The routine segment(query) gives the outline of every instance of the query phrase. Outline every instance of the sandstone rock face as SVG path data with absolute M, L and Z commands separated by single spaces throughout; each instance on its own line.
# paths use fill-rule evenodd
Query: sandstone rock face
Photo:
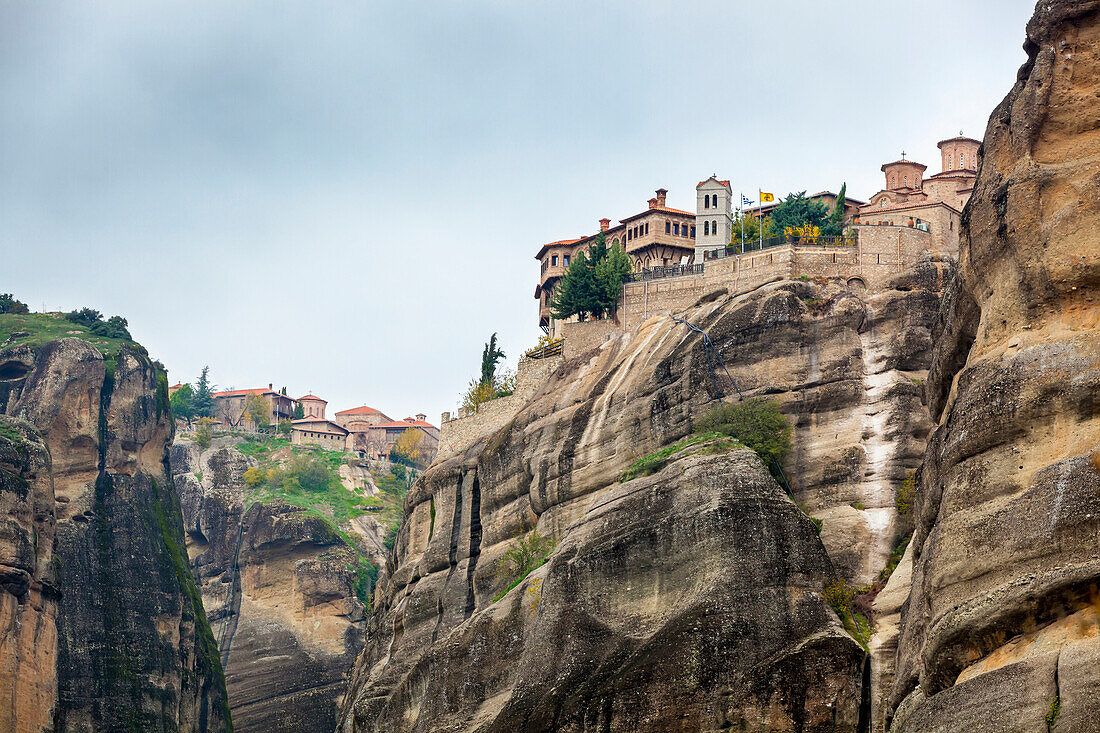
M 54 514 L 53 486 L 49 451 L 41 437 L 29 423 L 0 416 L 0 640 L 0 730 L 44 731 L 51 729 L 57 693 L 56 673 L 58 593 L 53 562 Z
M 26 427 L 14 443 L 23 460 L 6 459 L 4 500 L 11 540 L 0 551 L 16 560 L 23 582 L 4 585 L 18 606 L 5 594 L 0 617 L 16 630 L 17 645 L 0 656 L 15 672 L 16 706 L 16 730 L 40 729 L 87 730 L 214 731 L 229 725 L 224 686 L 214 641 L 182 552 L 180 510 L 167 479 L 167 447 L 172 431 L 166 392 L 147 356 L 125 349 L 108 362 L 91 344 L 75 339 L 61 339 L 39 348 L 11 347 L 0 352 L 0 412 L 33 426 L 42 442 Z M 33 524 L 34 551 L 26 550 L 26 531 Z M 28 688 L 31 668 L 38 684 Z
M 1011 93 L 993 113 L 986 132 L 975 191 L 965 213 L 959 275 L 946 304 L 928 385 L 929 403 L 938 423 L 923 463 L 913 555 L 912 590 L 903 611 L 896 684 L 892 698 L 894 731 L 1019 730 L 1095 731 L 1100 697 L 1100 633 L 1096 612 L 1100 567 L 1100 462 L 1096 453 L 1100 438 L 1100 242 L 1100 196 L 1096 195 L 1100 172 L 1100 1 L 1040 2 L 1026 32 L 1029 57 Z
M 284 503 L 248 502 L 243 476 L 253 461 L 232 446 L 232 440 L 216 439 L 211 448 L 201 452 L 194 443 L 179 441 L 172 447 L 171 462 L 174 484 L 183 509 L 187 549 L 221 653 L 235 729 L 239 732 L 329 733 L 335 728 L 337 710 L 356 656 L 362 648 L 364 606 L 356 594 L 358 555 L 319 517 Z M 381 538 L 361 516 L 363 548 L 372 557 L 383 551 Z M 369 481 L 369 475 L 349 470 L 344 480 L 359 484 Z
M 881 293 L 866 295 L 836 283 L 784 282 L 735 299 L 718 295 L 685 315 L 707 331 L 730 371 L 711 370 L 700 336 L 661 317 L 564 364 L 504 429 L 430 468 L 410 493 L 389 577 L 379 582 L 366 643 L 342 712 L 342 732 L 386 730 L 851 730 L 869 721 L 868 702 L 861 707 L 863 651 L 842 631 L 820 596 L 836 569 L 854 581 L 878 575 L 897 536 L 893 489 L 920 461 L 930 421 L 923 415 L 921 381 L 926 375 L 940 294 L 952 273 L 951 263 L 928 258 Z M 747 395 L 773 395 L 796 423 L 795 448 L 785 467 L 800 501 L 825 522 L 820 539 L 755 457 L 745 452 L 682 457 L 654 476 L 619 483 L 619 476 L 633 461 L 692 432 L 694 421 L 722 399 L 736 400 L 730 378 Z M 497 572 L 506 551 L 532 527 L 557 543 L 547 563 L 495 603 L 494 597 L 507 586 Z

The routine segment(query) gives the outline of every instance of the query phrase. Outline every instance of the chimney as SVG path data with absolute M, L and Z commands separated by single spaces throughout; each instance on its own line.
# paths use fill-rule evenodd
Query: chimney
M 273 391 L 273 384 L 269 383 L 268 389 L 270 390 L 268 391 Z
M 657 207 L 664 208 L 666 207 L 666 202 L 667 190 L 662 188 L 656 190 L 657 197 L 656 199 Z
M 416 414 L 416 420 L 419 421 L 426 421 L 426 415 L 421 413 L 417 413 L 419 414 Z
M 649 208 L 649 209 L 653 209 L 657 208 L 658 203 L 658 199 L 656 198 L 652 198 L 648 200 Z
M 600 229 L 601 232 L 605 232 L 609 230 L 610 219 L 606 218 L 599 219 Z

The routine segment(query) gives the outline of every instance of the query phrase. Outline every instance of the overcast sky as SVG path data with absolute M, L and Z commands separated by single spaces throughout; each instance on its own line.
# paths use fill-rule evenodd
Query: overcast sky
M 171 381 L 191 381 L 206 363 L 219 387 L 286 386 L 294 397 L 311 391 L 329 400 L 332 412 L 366 402 L 398 419 L 422 410 L 435 424 L 478 371 L 481 345 L 497 330 L 510 361 L 538 339 L 535 253 L 542 242 L 591 233 L 602 216 L 617 220 L 643 209 L 657 187 L 669 188 L 669 206 L 694 210 L 694 184 L 714 172 L 745 192 L 839 189 L 864 200 L 881 187 L 879 166 L 905 152 L 938 172 L 937 140 L 960 132 L 981 138 L 989 115 L 1015 80 L 1032 0 L 923 0 L 919 2 L 630 2 L 475 0 L 460 2 L 0 2 L 0 292 L 12 291 L 37 310 L 89 306 L 128 318 L 133 335 L 169 367 Z

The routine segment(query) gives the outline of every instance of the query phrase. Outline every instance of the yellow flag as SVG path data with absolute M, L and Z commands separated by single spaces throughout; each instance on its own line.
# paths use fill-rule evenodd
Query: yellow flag
M 766 192 L 761 192 L 760 196 L 761 198 L 761 203 L 774 202 L 774 194 Z

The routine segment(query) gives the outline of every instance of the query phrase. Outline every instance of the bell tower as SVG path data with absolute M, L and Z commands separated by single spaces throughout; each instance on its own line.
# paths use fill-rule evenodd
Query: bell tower
M 697 201 L 695 251 L 694 263 L 699 264 L 703 262 L 704 252 L 728 246 L 731 242 L 733 226 L 732 207 L 732 193 L 729 180 L 720 180 L 713 175 L 697 185 Z

